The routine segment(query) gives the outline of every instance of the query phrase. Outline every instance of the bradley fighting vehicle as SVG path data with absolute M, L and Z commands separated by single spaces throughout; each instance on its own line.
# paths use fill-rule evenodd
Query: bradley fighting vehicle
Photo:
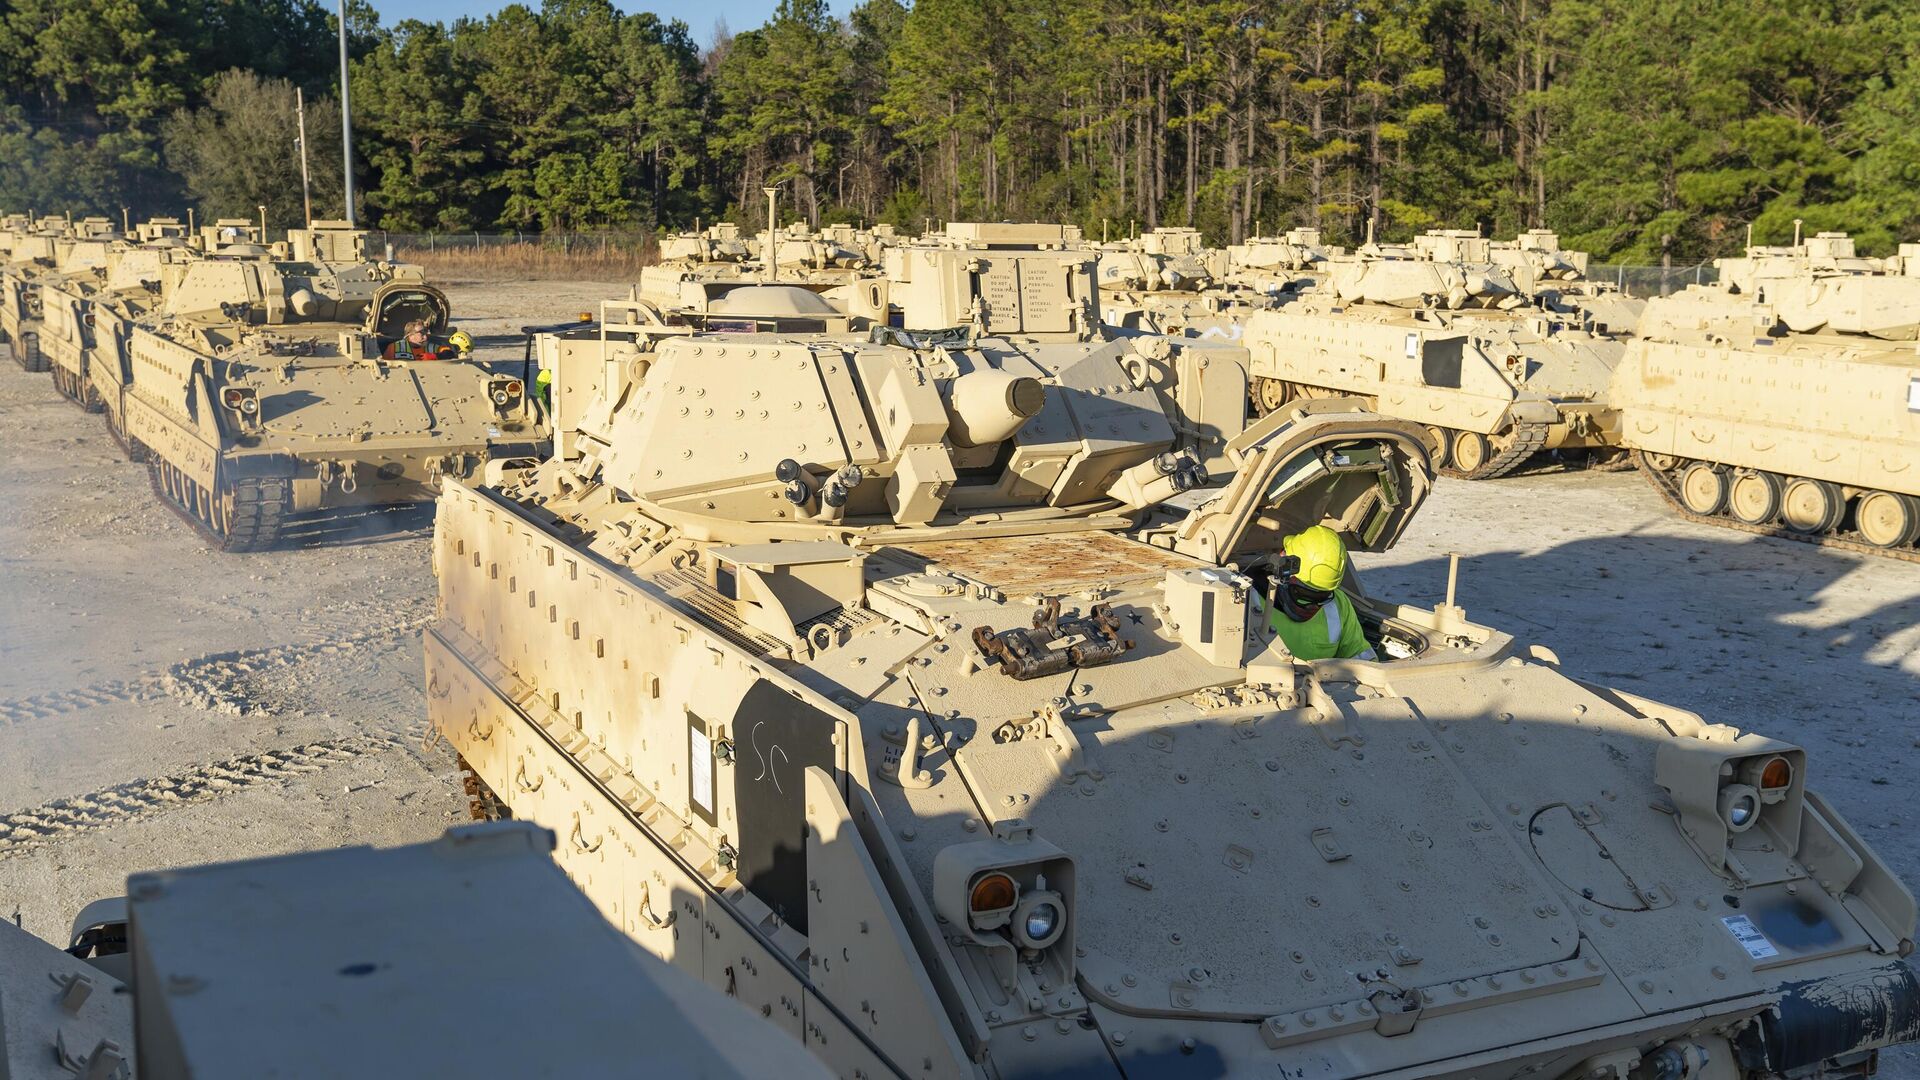
M 1435 467 L 1448 476 L 1477 480 L 1505 475 L 1540 449 L 1575 448 L 1609 452 L 1617 445 L 1617 417 L 1604 397 L 1614 364 L 1625 347 L 1620 334 L 1582 310 L 1558 312 L 1522 292 L 1508 272 L 1489 261 L 1488 242 L 1468 234 L 1429 234 L 1447 241 L 1452 258 L 1431 258 L 1422 246 L 1367 244 L 1354 256 L 1328 260 L 1329 284 L 1281 308 L 1257 313 L 1245 321 L 1244 342 L 1251 351 L 1254 408 L 1264 415 L 1292 401 L 1332 395 L 1359 395 L 1382 413 L 1418 422 L 1427 430 Z
M 488 483 L 444 485 L 433 547 L 442 614 L 426 641 L 429 704 L 435 728 L 461 755 L 476 814 L 528 818 L 557 832 L 561 867 L 637 942 L 793 1032 L 842 1077 L 1311 1076 L 1749 1080 L 1870 1072 L 1876 1048 L 1920 1036 L 1920 987 L 1900 959 L 1912 950 L 1914 899 L 1811 782 L 1820 765 L 1802 748 L 1565 675 L 1551 651 L 1469 620 L 1456 602 L 1424 609 L 1347 584 L 1378 659 L 1298 661 L 1268 627 L 1283 535 L 1320 523 L 1361 553 L 1386 550 L 1405 532 L 1433 482 L 1424 427 L 1347 400 L 1296 400 L 1244 426 L 1239 348 L 1101 330 L 1089 252 L 1013 244 L 1022 227 L 991 227 L 1002 243 L 894 252 L 887 284 L 901 324 L 854 335 L 639 335 L 600 369 L 600 390 L 557 456 L 529 471 L 489 468 Z
M 1639 332 L 1616 371 L 1612 398 L 1621 413 L 1620 435 L 1650 479 L 1675 508 L 1695 520 L 1920 560 L 1920 322 L 1920 245 L 1904 244 L 1886 261 L 1860 258 L 1845 234 L 1823 233 L 1791 247 L 1750 248 L 1745 258 L 1716 260 L 1722 279 L 1650 302 Z
M 0 1075 L 11 1080 L 193 1080 L 469 1075 L 530 1076 L 827 1077 L 796 1039 L 782 1035 L 718 992 L 631 946 L 568 882 L 551 861 L 555 835 L 522 822 L 454 828 L 437 841 L 384 850 L 358 847 L 132 875 L 127 895 L 83 908 L 64 951 L 0 919 Z M 573 994 L 582 985 L 596 994 L 530 1024 L 527 1012 Z
M 1541 308 L 1563 314 L 1583 312 L 1615 333 L 1632 334 L 1647 301 L 1624 295 L 1614 283 L 1587 277 L 1591 257 L 1585 252 L 1562 248 L 1557 234 L 1550 230 L 1534 229 L 1519 233 L 1513 241 L 1492 241 L 1486 250 L 1492 261 L 1508 273 L 1522 293 L 1534 299 Z
M 82 231 L 57 245 L 54 269 L 38 278 L 42 317 L 38 343 L 59 393 L 89 411 L 99 411 L 103 403 L 89 370 L 89 359 L 96 351 L 96 304 L 108 294 L 142 295 L 166 277 L 160 266 L 169 259 L 184 256 L 184 230 L 172 221 L 145 222 L 132 236 L 123 237 L 116 232 Z
M 72 234 L 66 218 L 48 216 L 11 232 L 7 261 L 0 269 L 0 336 L 8 345 L 13 358 L 26 372 L 48 371 L 48 361 L 40 351 L 41 303 L 39 279 L 51 271 L 55 264 L 59 244 Z
M 1249 289 L 1273 299 L 1277 303 L 1318 286 L 1326 277 L 1329 259 L 1346 253 L 1344 248 L 1325 245 L 1319 228 L 1295 228 L 1277 236 L 1255 236 L 1226 248 L 1225 282 L 1231 286 Z
M 854 281 L 876 276 L 886 245 L 893 242 L 891 234 L 861 233 L 843 225 L 812 233 L 801 224 L 755 237 L 745 234 L 733 223 L 721 223 L 702 232 L 683 234 L 661 241 L 661 262 L 642 268 L 638 297 L 664 310 L 698 314 L 724 312 L 723 300 L 734 290 L 745 287 L 776 285 L 796 287 L 830 296 L 843 304 Z
M 383 359 L 410 320 L 424 321 L 443 341 L 450 310 L 443 294 L 423 281 L 417 267 L 383 262 L 337 263 L 213 255 L 190 262 L 158 311 L 138 322 L 129 337 L 125 429 L 130 453 L 146 457 L 158 495 L 226 551 L 272 547 L 295 512 L 332 507 L 398 503 L 430 498 L 442 475 L 467 476 L 491 458 L 536 453 L 542 444 L 535 407 L 522 381 L 464 360 Z
M 129 347 L 135 322 L 159 309 L 170 289 L 184 277 L 186 265 L 198 255 L 185 226 L 174 218 L 155 218 L 137 225 L 130 242 L 111 247 L 102 276 L 66 282 L 56 292 L 49 286 L 48 325 L 58 318 L 74 327 L 74 333 L 85 343 L 79 364 L 84 379 L 77 399 L 86 409 L 102 411 L 112 437 L 137 461 L 142 460 L 125 434 L 125 401 L 132 380 Z
M 1268 305 L 1267 294 L 1226 288 L 1221 280 L 1227 264 L 1223 252 L 1206 248 L 1198 229 L 1159 227 L 1132 239 L 1101 245 L 1098 269 L 1103 317 L 1112 327 L 1194 337 L 1238 337 L 1238 322 L 1253 310 Z

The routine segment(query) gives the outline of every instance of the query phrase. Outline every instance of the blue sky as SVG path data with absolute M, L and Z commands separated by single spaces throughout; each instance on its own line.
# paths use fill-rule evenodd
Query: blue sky
M 752 29 L 762 24 L 774 9 L 776 0 L 615 0 L 615 5 L 626 11 L 650 10 L 665 18 L 679 18 L 687 24 L 696 42 L 702 45 L 709 43 L 716 20 L 724 18 L 732 30 Z M 463 15 L 481 17 L 505 6 L 511 0 L 371 0 L 372 6 L 380 13 L 382 24 L 390 26 L 406 18 L 448 22 Z M 521 0 L 536 9 L 540 0 Z

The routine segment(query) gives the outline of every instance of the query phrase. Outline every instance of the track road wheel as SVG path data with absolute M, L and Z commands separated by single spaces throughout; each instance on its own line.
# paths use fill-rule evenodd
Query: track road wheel
M 1679 478 L 1679 498 L 1687 510 L 1702 516 L 1714 516 L 1726 508 L 1730 484 L 1727 473 L 1716 465 L 1706 462 L 1696 462 L 1686 467 Z
M 1448 429 L 1433 425 L 1427 425 L 1425 429 L 1427 434 L 1427 440 L 1431 454 L 1431 463 L 1434 470 L 1438 471 L 1448 467 L 1451 461 L 1452 435 Z
M 1484 468 L 1487 462 L 1494 454 L 1486 436 L 1476 432 L 1460 431 L 1452 433 L 1448 455 L 1453 474 L 1470 477 L 1475 472 Z
M 1905 494 L 1881 491 L 1871 491 L 1861 497 L 1856 507 L 1856 527 L 1867 542 L 1879 548 L 1897 548 L 1912 543 L 1920 533 L 1920 499 Z
M 1787 481 L 1782 502 L 1781 521 L 1788 529 L 1802 534 L 1815 535 L 1832 531 L 1839 524 L 1845 508 L 1844 496 L 1838 487 L 1830 482 L 1801 477 L 1797 477 Z
M 1281 380 L 1257 376 L 1250 391 L 1258 415 L 1265 416 L 1284 406 L 1295 396 L 1291 384 Z
M 1764 525 L 1773 521 L 1779 513 L 1785 484 L 1778 475 L 1765 472 L 1746 472 L 1733 477 L 1729 489 L 1727 510 L 1738 520 L 1751 525 Z
M 1681 465 L 1681 459 L 1672 455 L 1653 453 L 1644 453 L 1640 455 L 1647 466 L 1655 471 L 1663 473 L 1671 473 Z

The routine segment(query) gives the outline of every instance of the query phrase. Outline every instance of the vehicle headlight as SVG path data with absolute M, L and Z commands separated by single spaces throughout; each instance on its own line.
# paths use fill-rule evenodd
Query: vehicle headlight
M 1035 891 L 1027 896 L 1016 911 L 1014 921 L 1015 938 L 1022 947 L 1032 949 L 1045 949 L 1058 940 L 1065 927 L 1064 904 L 1059 894 L 1049 891 Z
M 1760 795 L 1754 788 L 1745 784 L 1731 784 L 1721 789 L 1718 803 L 1721 816 L 1730 831 L 1736 833 L 1747 831 L 1759 819 Z

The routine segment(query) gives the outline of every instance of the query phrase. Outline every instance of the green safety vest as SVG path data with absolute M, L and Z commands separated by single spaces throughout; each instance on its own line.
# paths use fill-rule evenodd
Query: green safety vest
M 1336 591 L 1333 598 L 1305 622 L 1296 622 L 1277 607 L 1269 613 L 1269 624 L 1296 658 L 1304 660 L 1357 657 L 1371 649 L 1350 599 L 1343 591 Z

